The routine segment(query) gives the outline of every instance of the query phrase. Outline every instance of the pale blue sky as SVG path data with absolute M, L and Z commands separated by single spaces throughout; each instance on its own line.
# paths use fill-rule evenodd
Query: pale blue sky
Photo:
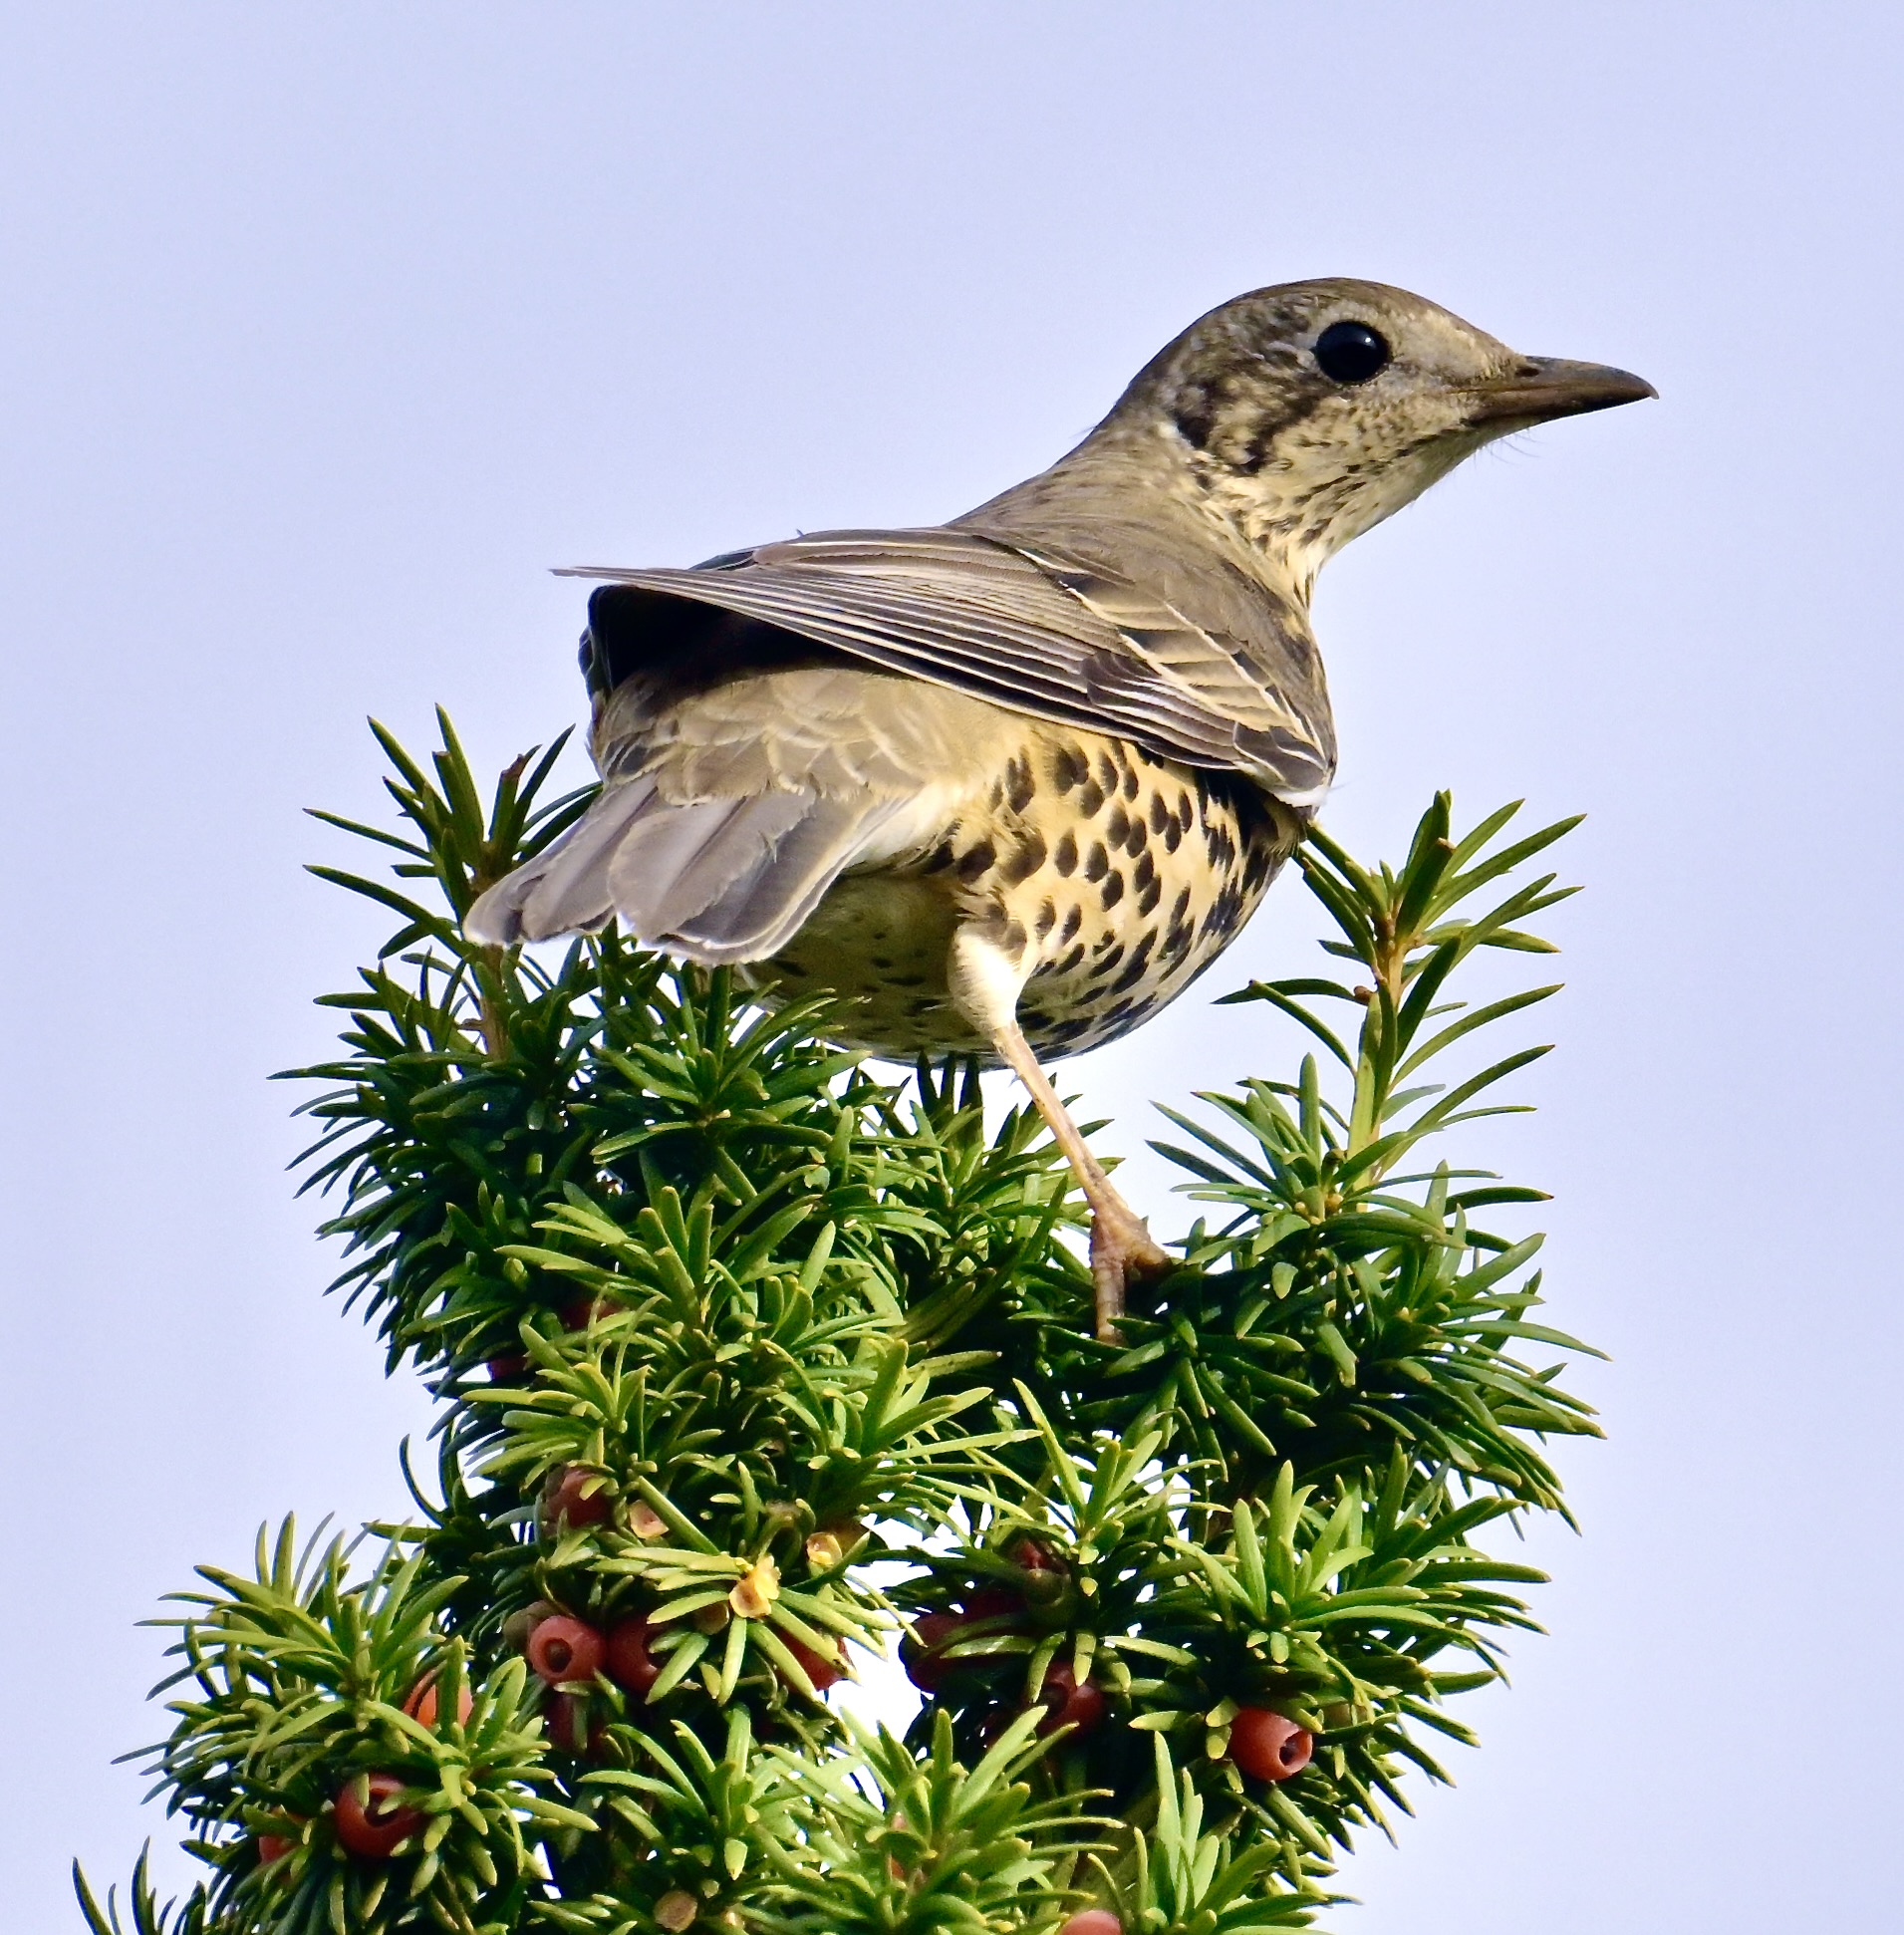
M 1392 847 L 1437 785 L 1471 812 L 1523 792 L 1540 813 L 1590 812 L 1565 864 L 1591 890 L 1555 919 L 1570 986 L 1502 1159 L 1554 1191 L 1548 1279 L 1556 1318 L 1616 1353 L 1582 1378 L 1613 1438 L 1562 1454 L 1586 1536 L 1539 1543 L 1557 1573 L 1509 1694 L 1479 1702 L 1486 1741 L 1389 1852 L 1353 1863 L 1340 1928 L 1378 1935 L 1896 1928 L 1898 1495 L 1896 1199 L 1899 709 L 1892 533 L 1900 436 L 1898 30 L 1878 6 L 1134 5 L 63 5 L 12 9 L 0 65 L 0 542 L 10 861 L 2 1144 L 13 1532 L 0 1599 L 9 1740 L 0 1775 L 11 1926 L 66 1928 L 69 1855 L 110 1880 L 165 1825 L 110 1757 L 153 1737 L 157 1638 L 134 1626 L 200 1561 L 240 1562 L 262 1518 L 401 1510 L 395 1443 L 423 1410 L 320 1289 L 335 1267 L 281 1171 L 300 1138 L 266 1072 L 321 1053 L 329 1023 L 308 999 L 346 977 L 376 926 L 298 869 L 339 849 L 299 808 L 375 806 L 367 711 L 419 738 L 440 698 L 488 765 L 575 717 L 580 589 L 545 572 L 566 561 L 680 562 L 798 527 L 937 520 L 1042 465 L 1093 421 L 1140 363 L 1204 307 L 1258 283 L 1335 272 L 1410 285 L 1527 351 L 1616 361 L 1656 382 L 1662 403 L 1550 428 L 1484 457 L 1331 567 L 1317 611 L 1345 751 L 1328 825 L 1363 850 Z M 1118 1149 L 1159 1131 L 1145 1104 L 1274 1065 L 1282 1045 L 1201 996 L 1070 1073 Z M 1309 909 L 1285 890 L 1205 986 L 1308 964 Z M 1167 1180 L 1148 1158 L 1125 1176 L 1155 1206 Z

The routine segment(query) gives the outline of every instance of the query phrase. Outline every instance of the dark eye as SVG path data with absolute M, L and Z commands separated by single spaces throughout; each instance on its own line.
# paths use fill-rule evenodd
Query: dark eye
M 1314 353 L 1318 365 L 1329 378 L 1338 384 L 1357 385 L 1369 381 L 1387 367 L 1392 357 L 1390 346 L 1381 334 L 1365 323 L 1354 321 L 1339 321 L 1326 327 L 1315 340 Z

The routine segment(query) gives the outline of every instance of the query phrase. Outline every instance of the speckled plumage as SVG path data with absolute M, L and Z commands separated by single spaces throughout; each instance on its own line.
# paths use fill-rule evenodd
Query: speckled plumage
M 505 945 L 607 924 L 689 960 L 738 965 L 763 992 L 827 988 L 843 997 L 842 1037 L 889 1057 L 955 1049 L 1002 1059 L 1025 1081 L 1092 1203 L 1100 1335 L 1113 1336 L 1125 1272 L 1168 1263 L 1085 1146 L 1036 1059 L 1113 1040 L 1175 997 L 1233 939 L 1328 791 L 1337 758 L 1328 695 L 1307 613 L 1317 571 L 1328 557 L 1499 433 L 1653 394 L 1640 380 L 1596 366 L 1525 358 L 1424 299 L 1373 283 L 1328 279 L 1260 290 L 1215 309 L 1157 355 L 1090 436 L 1049 468 L 945 526 L 822 533 L 727 554 L 692 569 L 597 569 L 584 651 L 602 795 L 563 840 L 483 896 L 467 919 L 472 936 Z
M 1023 976 L 1017 1018 L 1033 1051 L 1045 1060 L 1116 1040 L 1182 992 L 1222 952 L 1248 918 L 1301 833 L 1299 815 L 1244 783 L 1160 758 L 1126 741 L 1020 721 L 1021 738 L 994 779 L 963 801 L 937 843 L 838 881 L 792 942 L 759 971 L 765 986 L 832 988 L 851 1002 L 842 1035 L 852 1045 L 899 1060 L 952 1049 L 997 1060 L 996 1046 L 953 1003 L 947 973 L 952 932 L 963 923 L 983 930 Z

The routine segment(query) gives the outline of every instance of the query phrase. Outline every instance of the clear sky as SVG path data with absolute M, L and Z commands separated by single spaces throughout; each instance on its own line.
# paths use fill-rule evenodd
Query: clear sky
M 1898 896 L 1899 33 L 1880 6 L 1027 4 L 91 4 L 12 8 L 0 57 L 0 622 L 8 840 L 1 1163 L 7 1364 L 0 1806 L 11 1927 L 68 1928 L 67 1859 L 122 1878 L 142 1834 L 170 1837 L 115 1755 L 153 1738 L 159 1637 L 135 1625 L 201 1560 L 241 1564 L 262 1519 L 400 1512 L 395 1445 L 425 1409 L 322 1288 L 335 1268 L 282 1171 L 301 1139 L 268 1072 L 321 1054 L 331 1023 L 309 997 L 343 982 L 380 927 L 299 869 L 344 847 L 299 808 L 375 809 L 370 711 L 417 739 L 440 698 L 488 767 L 575 718 L 582 590 L 545 569 L 575 560 L 674 564 L 800 527 L 937 521 L 1044 464 L 1092 423 L 1151 352 L 1213 302 L 1277 279 L 1351 273 L 1417 288 L 1523 350 L 1621 363 L 1657 383 L 1663 402 L 1548 428 L 1481 458 L 1330 568 L 1317 607 L 1345 755 L 1326 823 L 1362 851 L 1392 850 L 1439 785 L 1472 815 L 1507 797 L 1590 816 L 1564 860 L 1590 891 L 1554 918 L 1570 991 L 1544 1013 L 1560 1049 L 1523 1083 L 1544 1110 L 1495 1151 L 1550 1190 L 1552 1312 L 1615 1355 L 1581 1377 L 1612 1438 L 1561 1451 L 1585 1536 L 1541 1538 L 1548 1637 L 1518 1647 L 1514 1691 L 1478 1702 L 1487 1744 L 1386 1850 L 1349 1866 L 1361 1935 L 1895 1929 L 1898 1757 Z M 1163 1128 L 1147 1104 L 1287 1064 L 1260 1011 L 1207 1005 L 1249 973 L 1310 970 L 1311 910 L 1287 887 L 1191 1000 L 1068 1074 L 1123 1151 Z M 1146 1156 L 1124 1178 L 1169 1229 L 1168 1177 Z

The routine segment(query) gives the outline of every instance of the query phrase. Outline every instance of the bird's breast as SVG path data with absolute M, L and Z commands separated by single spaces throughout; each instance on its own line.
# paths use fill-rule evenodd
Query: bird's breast
M 789 993 L 832 989 L 847 1003 L 842 1039 L 886 1058 L 910 1060 L 923 1053 L 965 1052 L 989 1056 L 990 1044 L 952 1004 L 947 980 L 952 937 L 961 923 L 979 923 L 1024 972 L 1017 1017 L 1040 1057 L 1076 1052 L 1116 1039 L 1173 999 L 1233 940 L 1301 833 L 1301 818 L 1238 775 L 1202 771 L 1158 757 L 1127 741 L 1026 720 L 1024 732 L 986 779 L 950 812 L 934 838 L 840 878 L 791 945 L 764 968 L 763 979 Z

